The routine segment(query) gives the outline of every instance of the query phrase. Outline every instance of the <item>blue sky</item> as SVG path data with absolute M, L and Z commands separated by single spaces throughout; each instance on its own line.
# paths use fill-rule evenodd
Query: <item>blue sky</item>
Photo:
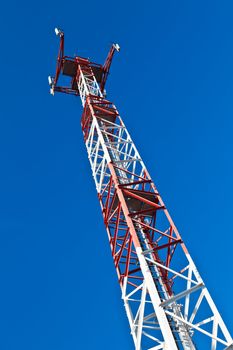
M 80 129 L 81 104 L 78 98 L 63 95 L 49 96 L 46 76 L 54 72 L 58 45 L 54 32 L 55 25 L 63 28 L 66 34 L 66 54 L 87 56 L 99 63 L 103 62 L 111 43 L 117 41 L 121 46 L 121 53 L 115 57 L 107 87 L 109 97 L 117 106 L 143 158 L 211 293 L 231 332 L 233 331 L 233 302 L 230 297 L 233 285 L 232 276 L 232 209 L 233 91 L 233 1 L 118 1 L 114 3 L 107 1 L 49 1 L 31 2 L 22 0 L 2 3 L 0 15 L 1 51 L 0 158 L 1 162 L 0 183 L 0 227 L 1 231 L 0 254 L 0 346 L 1 350 L 102 349 L 133 349 L 132 343 L 104 227 Z

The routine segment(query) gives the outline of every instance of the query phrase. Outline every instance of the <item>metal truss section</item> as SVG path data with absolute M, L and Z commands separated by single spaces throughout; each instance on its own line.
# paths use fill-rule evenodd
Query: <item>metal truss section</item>
M 137 150 L 115 106 L 98 92 L 97 97 L 90 93 L 85 100 L 82 121 L 82 127 L 92 171 L 100 201 L 114 261 L 122 291 L 122 295 L 136 349 L 165 349 L 170 340 L 169 349 L 197 349 L 199 333 L 209 338 L 209 346 L 210 350 L 220 349 L 232 343 L 232 340 L 185 246 L 166 209 L 158 192 L 153 183 Z M 208 347 L 208 341 L 206 341 L 206 350 Z
M 103 83 L 98 83 L 92 67 L 92 63 L 87 59 L 76 57 L 77 67 L 76 80 L 77 90 L 84 108 L 81 122 L 82 130 L 104 220 L 114 263 L 122 293 L 122 297 L 129 322 L 131 333 L 136 350 L 182 350 L 224 350 L 231 349 L 233 341 L 186 247 L 130 136 L 114 104 L 103 96 Z

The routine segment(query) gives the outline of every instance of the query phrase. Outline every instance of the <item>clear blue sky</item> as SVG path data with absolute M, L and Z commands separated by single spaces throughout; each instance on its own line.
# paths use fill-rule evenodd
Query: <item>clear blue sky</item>
M 58 41 L 54 34 L 54 26 L 61 26 L 66 34 L 66 53 L 72 55 L 77 53 L 102 63 L 112 42 L 117 41 L 123 50 L 115 57 L 107 87 L 108 96 L 118 107 L 197 265 L 229 329 L 233 332 L 232 265 L 233 230 L 232 225 L 233 170 L 232 163 L 233 138 L 233 1 L 106 1 L 45 1 L 35 2 L 22 0 L 2 3 L 0 17 L 1 45 L 0 161 L 1 165 L 0 184 L 0 350 L 22 350 L 133 349 L 132 343 L 104 227 L 80 129 L 81 104 L 78 98 L 63 95 L 49 96 L 46 76 L 54 72 Z

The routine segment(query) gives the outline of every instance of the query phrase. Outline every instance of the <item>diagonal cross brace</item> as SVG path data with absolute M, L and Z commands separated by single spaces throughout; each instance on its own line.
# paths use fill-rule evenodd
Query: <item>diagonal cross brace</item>
M 194 292 L 201 288 L 205 288 L 204 283 L 199 283 L 199 284 L 191 288 L 180 293 L 176 295 L 175 295 L 167 300 L 166 300 L 160 304 L 161 307 L 165 307 L 179 299 L 180 299 L 185 296 Z

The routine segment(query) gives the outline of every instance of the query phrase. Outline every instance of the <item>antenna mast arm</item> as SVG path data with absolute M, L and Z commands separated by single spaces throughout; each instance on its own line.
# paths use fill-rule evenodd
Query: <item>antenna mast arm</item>
M 103 75 L 102 80 L 100 85 L 100 89 L 102 93 L 103 91 L 106 83 L 107 77 L 108 77 L 111 65 L 115 51 L 120 51 L 120 46 L 117 44 L 112 44 L 111 48 L 110 49 L 104 64 L 103 67 Z
M 64 55 L 64 32 L 60 30 L 57 28 L 55 28 L 55 34 L 58 36 L 60 36 L 60 44 L 58 53 L 57 60 L 56 72 L 54 80 L 54 85 L 56 85 L 62 66 L 62 62 Z

